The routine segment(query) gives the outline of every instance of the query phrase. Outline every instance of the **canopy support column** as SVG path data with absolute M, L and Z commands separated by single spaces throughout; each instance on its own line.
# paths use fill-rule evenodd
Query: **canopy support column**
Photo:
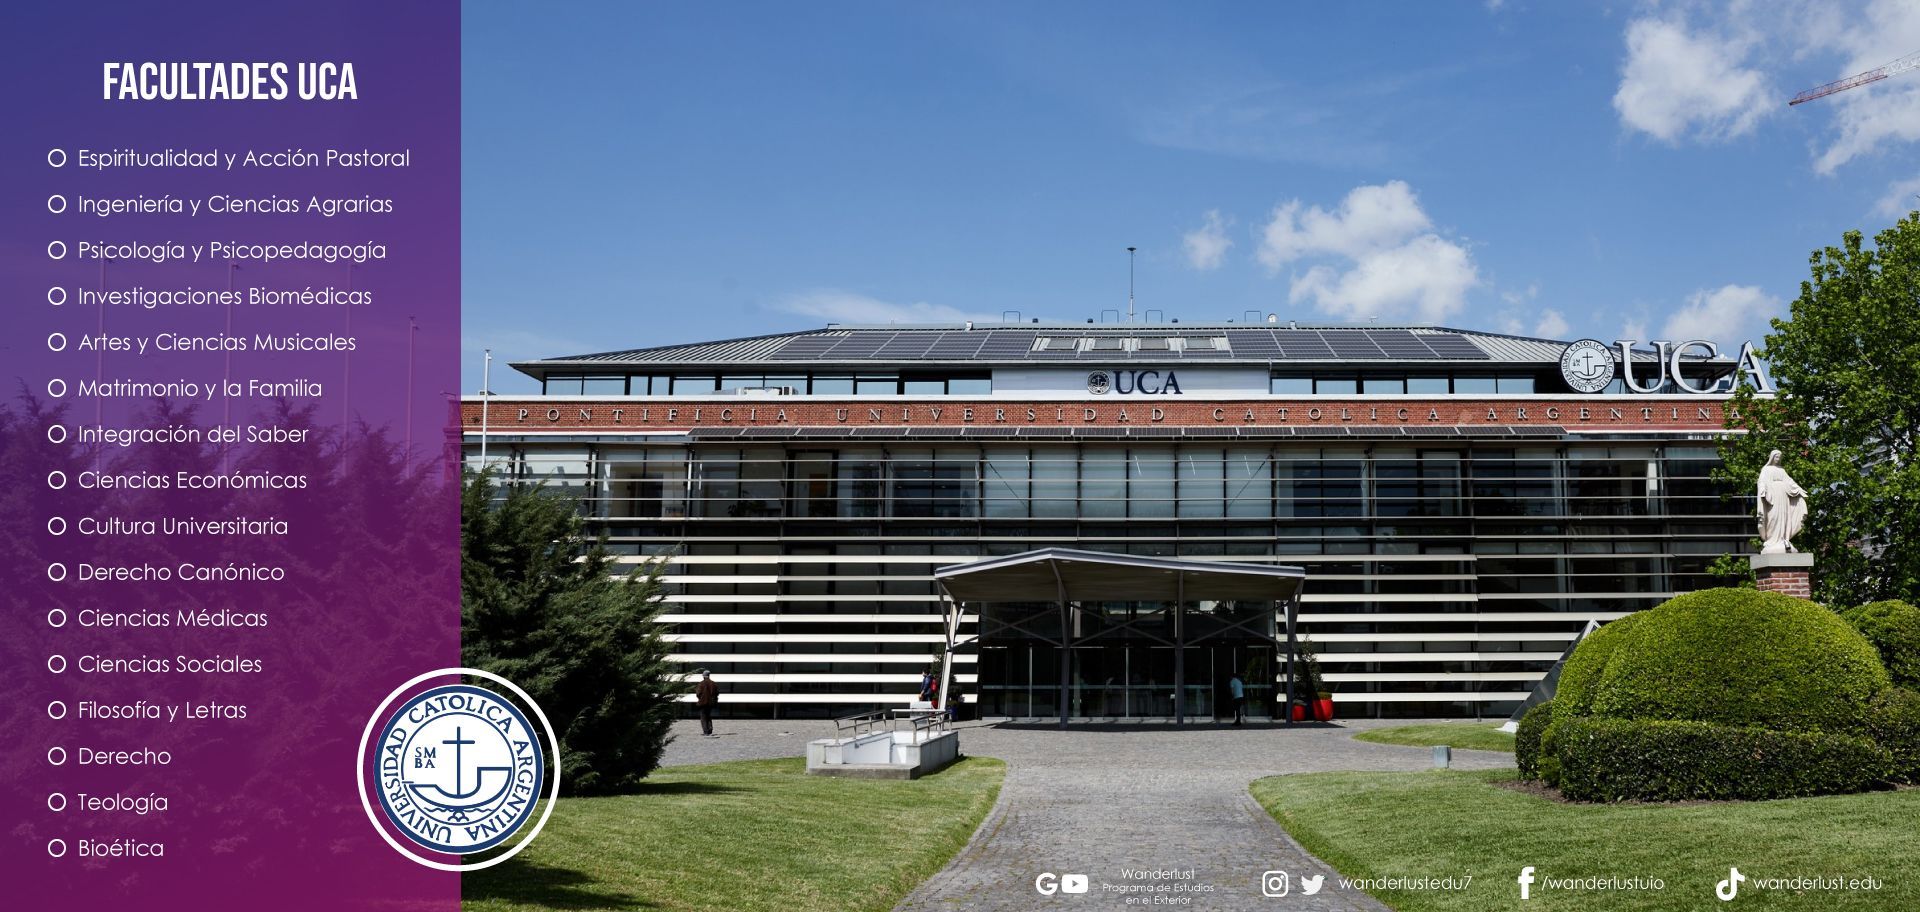
M 1289 727 L 1295 724 L 1293 713 L 1298 648 L 1296 626 L 1297 612 L 1296 608 L 1297 598 L 1290 598 L 1283 601 L 1284 621 L 1287 658 L 1287 675 L 1284 708 L 1284 724 Z
M 958 622 L 961 608 L 959 602 L 949 597 L 943 589 L 941 593 L 942 601 L 947 610 L 943 614 L 945 643 L 940 680 L 936 694 L 935 709 L 947 710 L 953 706 L 951 689 L 953 676 L 952 669 Z
M 1173 606 L 1174 614 L 1175 652 L 1174 657 L 1174 714 L 1176 725 L 1184 725 L 1185 695 L 1185 684 L 1184 663 L 1186 644 L 1184 633 L 1184 618 L 1186 611 L 1186 603 L 1184 597 L 1184 572 L 1176 575 L 1176 586 L 1175 601 Z
M 1069 722 L 1069 681 L 1071 669 L 1071 649 L 1073 641 L 1071 626 L 1071 610 L 1068 599 L 1066 586 L 1057 565 L 1052 568 L 1055 580 L 1060 622 L 1060 650 L 1058 692 L 1059 726 L 1063 730 L 1067 729 Z

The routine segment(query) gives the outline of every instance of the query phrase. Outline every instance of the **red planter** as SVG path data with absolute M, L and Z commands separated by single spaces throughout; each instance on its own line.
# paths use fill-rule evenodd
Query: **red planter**
M 1292 707 L 1292 720 L 1297 721 L 1331 721 L 1334 717 L 1333 701 L 1329 699 L 1316 699 L 1311 706 L 1313 718 L 1308 718 L 1308 706 L 1303 704 L 1297 704 Z

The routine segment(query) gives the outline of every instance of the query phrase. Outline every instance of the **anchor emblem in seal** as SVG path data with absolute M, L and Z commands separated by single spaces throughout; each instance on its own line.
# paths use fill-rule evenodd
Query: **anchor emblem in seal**
M 375 761 L 380 806 L 395 829 L 415 843 L 438 852 L 468 854 L 484 850 L 508 838 L 530 818 L 541 793 L 547 763 L 538 738 L 519 708 L 501 695 L 476 685 L 456 684 L 431 689 L 411 698 L 389 716 L 377 742 Z

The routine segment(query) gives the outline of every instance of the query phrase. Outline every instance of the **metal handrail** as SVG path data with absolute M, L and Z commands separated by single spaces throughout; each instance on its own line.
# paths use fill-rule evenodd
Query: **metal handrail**
M 933 732 L 943 732 L 949 729 L 950 721 L 949 713 L 944 709 L 896 709 L 892 711 L 897 731 L 900 720 L 908 721 L 916 741 L 923 740 L 920 736 L 924 733 Z
M 857 736 L 872 732 L 877 724 L 888 719 L 888 713 L 884 710 L 878 710 L 837 717 L 834 721 L 838 732 L 843 736 L 851 729 L 853 735 Z

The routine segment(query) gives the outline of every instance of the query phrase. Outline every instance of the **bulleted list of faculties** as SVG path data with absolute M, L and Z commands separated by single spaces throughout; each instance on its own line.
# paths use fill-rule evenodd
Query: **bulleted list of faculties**
M 50 609 L 47 626 L 67 633 L 46 660 L 49 673 L 72 675 L 67 697 L 47 702 L 48 719 L 69 723 L 47 748 L 49 814 L 152 816 L 161 822 L 177 801 L 166 785 L 180 739 L 243 735 L 252 708 L 244 698 L 166 699 L 149 682 L 167 675 L 201 679 L 212 694 L 233 690 L 232 679 L 261 676 L 267 662 L 239 636 L 229 652 L 197 631 L 269 629 L 274 622 L 272 588 L 302 583 L 297 562 L 260 560 L 260 540 L 289 536 L 293 521 L 264 507 L 314 486 L 309 466 L 320 442 L 312 411 L 336 404 L 346 410 L 351 358 L 358 348 L 352 309 L 380 307 L 377 288 L 351 288 L 354 270 L 396 255 L 385 242 L 308 240 L 326 220 L 342 219 L 348 233 L 367 230 L 402 204 L 390 197 L 305 194 L 302 188 L 317 183 L 351 191 L 362 168 L 413 168 L 410 150 L 323 150 L 315 153 L 53 148 L 45 156 L 66 191 L 46 197 L 49 261 L 75 260 L 99 274 L 96 286 L 51 284 L 45 297 L 74 327 L 45 338 L 57 372 L 45 380 L 46 399 L 61 415 L 46 425 L 46 438 L 70 456 L 69 465 L 47 473 L 50 490 L 75 489 L 73 513 L 45 516 L 48 534 L 78 536 L 73 559 L 48 563 L 47 580 L 105 596 L 78 595 L 79 610 Z M 128 860 L 166 858 L 170 834 L 164 826 L 120 826 L 117 816 L 105 816 L 106 826 L 60 831 L 45 843 L 50 858 Z M 199 194 L 180 174 L 202 160 L 225 164 L 221 173 L 278 161 L 262 174 L 267 192 Z M 258 308 L 313 309 L 339 330 L 288 333 L 253 319 Z M 289 376 L 278 354 L 336 354 L 337 374 Z M 208 604 L 203 585 L 250 583 L 251 605 Z M 233 215 L 259 216 L 273 241 L 228 233 Z M 144 266 L 157 284 L 109 287 L 109 271 Z M 114 771 L 136 771 L 155 787 L 136 795 L 112 786 Z M 305 266 L 339 272 L 340 286 L 296 284 Z M 157 611 L 115 591 L 135 587 L 165 594 Z M 219 266 L 226 284 L 204 288 L 187 266 Z M 141 190 L 128 194 L 101 176 L 129 168 Z M 171 540 L 162 557 L 143 555 L 154 538 Z M 169 649 L 139 648 L 148 639 L 167 641 Z M 120 737 L 105 744 L 93 734 L 106 730 Z M 62 775 L 63 768 L 110 775 Z M 159 233 L 178 240 L 140 240 Z
M 76 908 L 229 908 L 359 903 L 371 890 L 407 896 L 416 875 L 384 871 L 379 835 L 358 809 L 352 757 L 340 751 L 393 684 L 457 655 L 457 601 L 443 557 L 442 438 L 458 319 L 457 10 L 375 11 L 370 7 L 274 14 L 234 4 L 229 14 L 246 27 L 198 34 L 156 11 L 120 7 L 111 42 L 70 15 L 48 10 L 31 26 L 51 44 L 10 62 L 14 85 L 41 85 L 43 111 L 3 144 L 14 193 L 5 239 L 17 260 L 7 274 L 15 367 L 0 429 L 17 490 L 8 538 L 19 541 L 6 640 L 24 704 L 6 770 L 24 807 L 4 855 L 37 909 L 56 897 Z M 408 48 L 370 40 L 373 22 L 419 36 Z

